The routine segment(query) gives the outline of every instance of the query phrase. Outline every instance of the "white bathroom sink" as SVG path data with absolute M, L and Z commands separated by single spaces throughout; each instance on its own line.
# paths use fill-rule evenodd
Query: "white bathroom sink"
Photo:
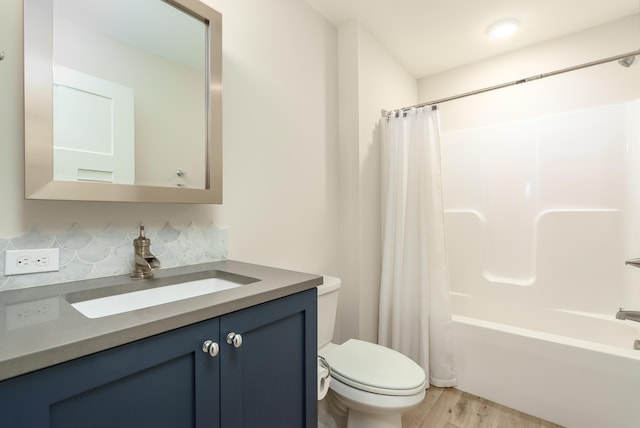
M 241 286 L 244 284 L 220 278 L 205 278 L 176 284 L 123 293 L 71 303 L 74 308 L 89 318 L 98 318 L 150 307 L 166 303 L 187 299 Z

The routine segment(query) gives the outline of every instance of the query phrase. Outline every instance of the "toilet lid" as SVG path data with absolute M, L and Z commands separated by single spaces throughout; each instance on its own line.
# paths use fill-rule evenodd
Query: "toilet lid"
M 388 395 L 412 395 L 424 389 L 425 385 L 425 374 L 422 368 L 409 358 L 394 350 L 375 344 L 354 339 L 350 339 L 341 345 L 334 345 L 323 350 L 322 355 L 327 361 L 331 369 L 331 376 L 340 381 L 355 388 L 365 391 Z

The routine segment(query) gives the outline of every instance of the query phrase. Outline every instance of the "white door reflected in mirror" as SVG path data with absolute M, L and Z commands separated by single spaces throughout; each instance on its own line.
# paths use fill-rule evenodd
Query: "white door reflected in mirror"
M 134 116 L 134 92 L 131 88 L 57 65 L 54 69 L 54 179 L 66 181 L 93 181 L 124 184 L 134 184 L 135 177 Z

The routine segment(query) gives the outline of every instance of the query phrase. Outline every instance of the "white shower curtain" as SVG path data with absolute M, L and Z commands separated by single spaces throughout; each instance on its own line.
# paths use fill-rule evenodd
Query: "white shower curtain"
M 412 109 L 399 117 L 382 118 L 380 124 L 382 135 L 382 165 L 383 251 L 379 319 L 379 343 L 401 352 L 416 361 L 425 371 L 430 384 L 437 386 L 456 386 L 451 333 L 451 315 L 443 212 L 438 112 L 430 107 Z

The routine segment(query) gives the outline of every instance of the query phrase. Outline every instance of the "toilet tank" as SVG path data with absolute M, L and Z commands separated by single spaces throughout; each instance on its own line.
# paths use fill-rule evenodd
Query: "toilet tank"
M 317 286 L 318 300 L 317 304 L 318 326 L 318 349 L 330 342 L 333 336 L 338 304 L 338 300 L 339 290 L 341 286 L 341 280 L 335 277 L 323 276 L 323 285 Z

